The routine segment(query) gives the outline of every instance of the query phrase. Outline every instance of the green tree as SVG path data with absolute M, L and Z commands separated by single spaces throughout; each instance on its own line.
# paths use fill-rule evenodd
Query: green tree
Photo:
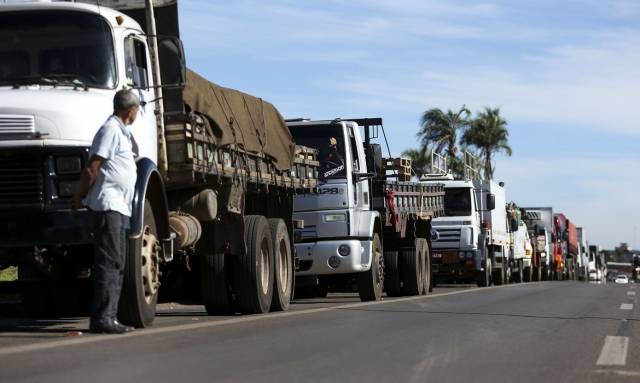
M 420 141 L 422 151 L 425 152 L 430 149 L 437 153 L 441 153 L 446 150 L 445 156 L 448 158 L 449 167 L 455 174 L 459 175 L 463 172 L 462 163 L 458 157 L 458 135 L 470 126 L 469 118 L 471 113 L 464 105 L 456 112 L 449 109 L 446 113 L 438 108 L 429 109 L 423 113 L 420 123 L 420 129 L 417 135 Z
M 484 111 L 481 112 L 471 121 L 470 128 L 463 133 L 461 140 L 461 144 L 466 145 L 471 145 L 477 148 L 483 160 L 484 175 L 486 179 L 492 180 L 495 169 L 492 163 L 493 156 L 499 152 L 505 152 L 508 156 L 512 156 L 512 150 L 508 143 L 508 137 L 507 122 L 500 114 L 500 109 L 485 107 Z
M 401 153 L 401 156 L 412 160 L 412 170 L 419 179 L 423 175 L 430 172 L 431 160 L 431 155 L 429 150 L 425 151 L 421 149 L 407 149 Z

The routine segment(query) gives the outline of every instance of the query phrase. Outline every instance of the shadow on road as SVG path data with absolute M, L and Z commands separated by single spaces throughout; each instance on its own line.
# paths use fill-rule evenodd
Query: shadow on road
M 72 331 L 86 331 L 87 329 L 78 328 L 79 323 L 86 322 L 86 318 L 48 318 L 44 319 L 34 318 L 15 318 L 13 319 L 4 319 L 0 320 L 0 337 L 13 335 L 3 333 L 24 333 L 57 334 L 66 333 Z

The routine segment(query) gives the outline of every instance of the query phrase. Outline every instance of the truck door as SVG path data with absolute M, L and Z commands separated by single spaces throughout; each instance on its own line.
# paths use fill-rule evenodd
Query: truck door
M 351 125 L 348 126 L 349 148 L 349 157 L 351 173 L 352 178 L 351 183 L 353 191 L 353 205 L 354 212 L 352 216 L 352 228 L 358 228 L 360 225 L 361 216 L 360 212 L 364 210 L 369 210 L 369 187 L 367 179 L 358 179 L 357 174 L 362 173 L 366 173 L 366 164 L 363 147 L 357 143 L 361 142 L 358 136 L 359 132 Z
M 157 133 L 157 125 L 155 113 L 154 92 L 153 84 L 150 67 L 151 62 L 149 58 L 145 41 L 141 38 L 135 35 L 128 35 L 124 41 L 124 51 L 125 85 L 134 89 L 144 106 L 141 105 L 139 113 L 133 125 L 131 130 L 136 142 L 140 157 L 146 157 L 151 159 L 157 163 L 157 149 L 156 145 Z

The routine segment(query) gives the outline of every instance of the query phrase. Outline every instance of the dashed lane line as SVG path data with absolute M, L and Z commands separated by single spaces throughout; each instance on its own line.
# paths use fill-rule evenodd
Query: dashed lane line
M 84 337 L 8 347 L 0 349 L 0 356 L 20 353 L 53 349 L 61 347 L 94 343 L 108 341 L 120 340 L 135 337 L 149 336 L 157 334 L 164 334 L 243 323 L 259 321 L 274 320 L 290 317 L 361 307 L 412 301 L 485 291 L 523 286 L 518 284 L 495 286 L 442 293 L 432 294 L 424 296 L 416 296 L 370 302 L 364 302 L 321 308 L 256 315 L 251 315 L 235 318 L 204 322 L 152 328 L 121 335 L 91 335 Z M 544 282 L 535 282 L 526 284 L 530 286 L 540 284 Z
M 624 303 L 620 305 L 620 310 L 633 310 L 633 304 L 629 303 Z
M 629 343 L 629 338 L 621 336 L 606 336 L 604 344 L 596 364 L 599 366 L 622 366 L 626 365 L 627 355 Z
M 627 294 L 629 296 L 635 296 L 636 294 L 636 292 L 634 291 L 628 291 Z

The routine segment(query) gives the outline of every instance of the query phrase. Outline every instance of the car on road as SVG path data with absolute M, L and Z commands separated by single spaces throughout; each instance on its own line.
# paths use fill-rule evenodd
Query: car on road
M 617 275 L 614 281 L 617 284 L 628 284 L 629 282 L 629 280 L 627 276 L 625 275 Z

